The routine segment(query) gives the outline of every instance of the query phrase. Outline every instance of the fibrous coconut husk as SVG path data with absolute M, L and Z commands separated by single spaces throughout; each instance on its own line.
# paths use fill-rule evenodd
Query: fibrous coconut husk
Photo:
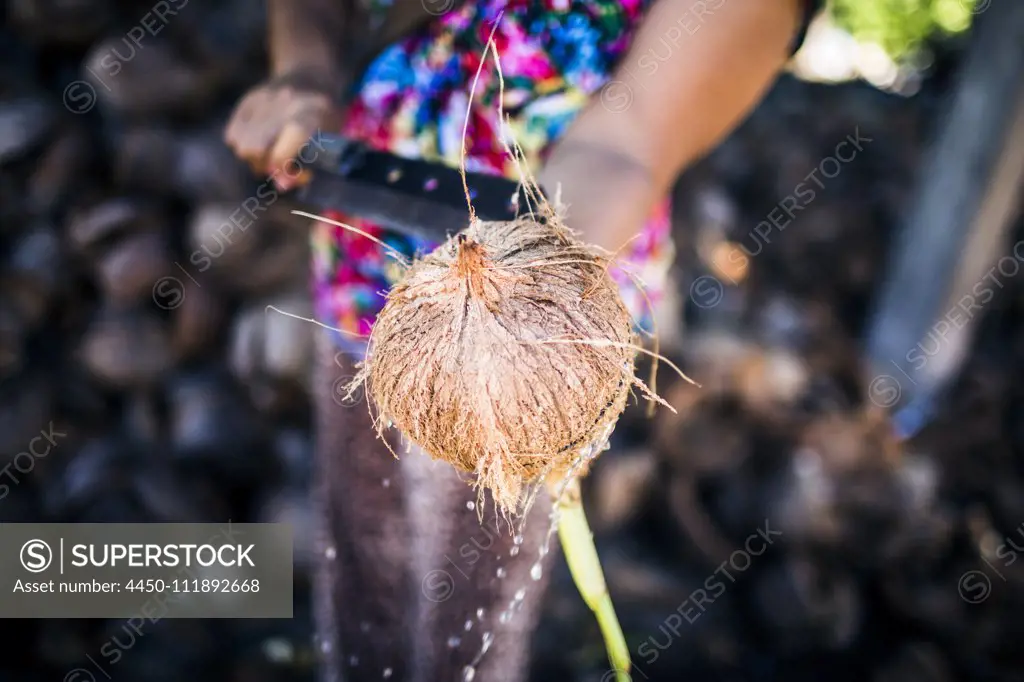
M 554 209 L 544 203 L 540 211 L 508 223 L 473 220 L 468 228 L 409 266 L 402 280 L 391 289 L 371 333 L 368 357 L 356 383 L 365 382 L 377 411 L 379 432 L 393 422 L 405 436 L 431 456 L 476 475 L 476 486 L 489 490 L 505 513 L 518 508 L 525 484 L 549 474 L 585 473 L 586 460 L 605 442 L 634 385 L 654 397 L 634 375 L 635 336 L 633 322 L 608 271 L 609 258 L 577 240 Z

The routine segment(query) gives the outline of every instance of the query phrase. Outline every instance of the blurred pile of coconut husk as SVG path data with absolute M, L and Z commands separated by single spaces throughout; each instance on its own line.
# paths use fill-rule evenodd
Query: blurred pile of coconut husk
M 1016 417 L 1024 395 L 1014 379 L 1024 360 L 1020 281 L 1009 281 L 986 311 L 982 333 L 954 391 L 925 430 L 907 443 L 896 440 L 884 412 L 869 400 L 859 344 L 894 228 L 906 203 L 943 96 L 933 77 L 913 99 L 886 95 L 864 85 L 819 86 L 784 78 L 750 120 L 681 181 L 677 200 L 680 333 L 665 345 L 702 388 L 662 379 L 660 390 L 678 410 L 648 420 L 641 409 L 629 411 L 587 485 L 591 516 L 610 586 L 637 665 L 632 680 L 901 680 L 1016 679 L 1024 575 L 1007 540 L 1024 549 L 1024 470 L 1016 453 L 1024 438 Z M 309 376 L 311 325 L 268 311 L 268 306 L 308 317 L 306 224 L 289 216 L 285 198 L 264 199 L 258 220 L 239 219 L 239 209 L 261 184 L 220 143 L 222 128 L 239 97 L 263 76 L 264 7 L 248 0 L 140 2 L 133 0 L 10 0 L 0 34 L 0 461 L 3 470 L 0 521 L 286 521 L 296 526 L 296 617 L 290 621 L 159 621 L 133 633 L 120 621 L 7 621 L 0 675 L 6 681 L 62 676 L 94 659 L 116 680 L 312 680 L 308 545 L 311 450 Z M 589 615 L 563 569 L 536 640 L 533 680 L 607 680 L 603 646 Z M 753 231 L 845 137 L 858 131 L 870 140 L 784 227 L 756 237 Z M 41 431 L 54 439 L 46 456 L 16 458 Z
M 295 619 L 288 621 L 158 621 L 134 631 L 121 621 L 7 621 L 2 627 L 5 652 L 0 679 L 59 679 L 77 667 L 93 671 L 89 656 L 117 680 L 312 680 L 313 674 L 308 558 L 302 544 L 310 526 L 308 495 L 311 447 L 309 393 L 310 325 L 270 312 L 267 305 L 308 317 L 306 225 L 290 216 L 283 197 L 263 197 L 256 222 L 238 210 L 262 183 L 221 142 L 222 128 L 241 94 L 264 75 L 265 16 L 263 4 L 246 0 L 219 2 L 104 0 L 55 1 L 11 0 L 0 35 L 0 468 L 5 468 L 0 521 L 137 522 L 180 521 L 287 521 L 297 529 Z M 40 432 L 50 432 L 53 444 L 43 457 L 18 456 Z

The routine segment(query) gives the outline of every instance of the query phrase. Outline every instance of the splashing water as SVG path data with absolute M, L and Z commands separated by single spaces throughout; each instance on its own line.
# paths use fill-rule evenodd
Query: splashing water
M 473 659 L 471 663 L 464 668 L 462 678 L 463 682 L 471 682 L 475 676 L 476 672 L 476 667 L 491 646 L 494 640 L 494 635 L 490 632 L 484 632 L 482 638 L 482 642 L 480 650 Z M 477 612 L 482 611 L 482 609 Z
M 531 569 L 530 576 L 535 581 L 539 581 L 543 574 L 542 562 L 549 552 L 552 538 L 557 531 L 560 517 L 557 501 L 561 498 L 581 467 L 592 460 L 608 446 L 610 436 L 616 424 L 612 423 L 605 430 L 593 443 L 581 449 L 578 456 L 555 488 L 553 499 L 552 511 L 550 515 L 551 522 L 544 540 L 539 549 L 539 559 Z
M 614 427 L 613 423 L 589 446 L 581 449 L 578 455 L 558 485 L 552 488 L 553 501 L 557 502 L 574 479 L 583 465 L 592 460 L 608 447 L 608 439 Z M 552 539 L 557 531 L 560 518 L 557 503 L 552 505 L 551 519 L 550 525 L 539 547 L 539 557 L 528 572 L 533 582 L 541 581 L 543 575 L 543 562 L 550 549 Z M 494 635 L 490 632 L 483 632 L 481 648 L 470 664 L 463 669 L 462 682 L 471 682 L 475 678 L 477 667 L 494 641 Z M 520 586 L 514 594 L 514 598 L 508 603 L 508 608 L 499 613 L 498 618 L 499 623 L 506 624 L 510 622 L 515 612 L 523 608 L 527 591 L 526 587 Z M 518 529 L 513 538 L 513 545 L 510 549 L 510 556 L 516 557 L 524 544 L 523 527 L 527 514 L 524 513 Z M 526 509 L 530 507 L 533 499 L 543 489 L 543 481 L 531 491 Z M 496 578 L 503 579 L 507 577 L 507 570 L 502 566 L 496 569 Z M 483 622 L 485 610 L 479 607 L 476 611 L 477 621 Z M 472 624 L 471 619 L 465 622 L 465 631 L 470 631 Z M 476 505 L 471 501 L 466 504 L 468 509 L 473 510 Z M 448 640 L 451 647 L 451 641 L 458 638 L 453 637 Z
M 526 594 L 526 588 L 520 587 L 516 592 L 513 599 L 509 603 L 507 609 L 500 613 L 499 618 L 499 622 L 502 624 L 506 624 L 510 622 L 515 612 L 521 610 L 523 606 Z

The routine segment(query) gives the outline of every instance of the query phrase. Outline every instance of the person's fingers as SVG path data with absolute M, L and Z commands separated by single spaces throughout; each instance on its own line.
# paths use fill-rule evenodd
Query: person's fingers
M 251 116 L 250 110 L 254 93 L 249 93 L 241 99 L 235 107 L 225 128 L 223 136 L 224 141 L 231 149 L 235 148 L 237 138 L 243 125 L 248 121 Z
M 253 99 L 249 106 L 239 112 L 239 122 L 234 132 L 233 147 L 236 154 L 250 165 L 257 174 L 267 173 L 268 167 L 268 155 L 273 146 L 286 119 L 286 113 L 281 105 L 282 101 L 278 93 L 260 91 L 253 94 Z
M 304 121 L 289 120 L 285 123 L 267 157 L 267 170 L 272 173 L 278 171 L 274 176 L 274 180 L 280 190 L 287 190 L 305 182 L 308 178 L 309 173 L 302 168 L 301 162 L 295 160 L 296 156 L 309 139 L 314 130 Z
M 249 93 L 237 107 L 226 127 L 224 137 L 226 144 L 259 175 L 270 174 L 280 189 L 288 190 L 309 180 L 310 172 L 302 168 L 301 161 L 293 161 L 316 130 L 326 123 L 333 110 L 331 100 L 322 94 L 297 91 L 290 88 L 273 89 L 259 88 Z
M 268 161 L 272 167 L 279 170 L 274 177 L 280 189 L 288 189 L 306 183 L 313 174 L 305 167 L 313 158 L 294 157 L 301 154 L 312 136 L 327 123 L 334 114 L 333 102 L 323 94 L 306 92 L 290 98 L 287 103 L 286 118 L 287 124 L 281 133 Z
M 247 148 L 247 131 L 251 126 L 254 118 L 260 109 L 265 109 L 264 102 L 267 95 L 261 90 L 256 90 L 247 94 L 238 105 L 233 113 L 224 133 L 225 143 L 240 156 L 243 156 L 242 150 Z

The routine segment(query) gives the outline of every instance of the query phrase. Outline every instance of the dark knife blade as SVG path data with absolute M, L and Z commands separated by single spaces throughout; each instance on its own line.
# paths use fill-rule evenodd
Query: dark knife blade
M 320 135 L 314 140 L 318 151 L 314 160 L 305 166 L 312 172 L 312 180 L 298 191 L 297 200 L 322 210 L 332 209 L 377 223 L 388 229 L 438 242 L 468 226 L 469 215 L 462 179 L 458 170 L 441 164 L 409 159 L 372 149 L 363 143 L 338 135 Z M 510 221 L 527 208 L 525 195 L 518 183 L 504 177 L 479 173 L 466 173 L 475 214 L 483 221 Z

